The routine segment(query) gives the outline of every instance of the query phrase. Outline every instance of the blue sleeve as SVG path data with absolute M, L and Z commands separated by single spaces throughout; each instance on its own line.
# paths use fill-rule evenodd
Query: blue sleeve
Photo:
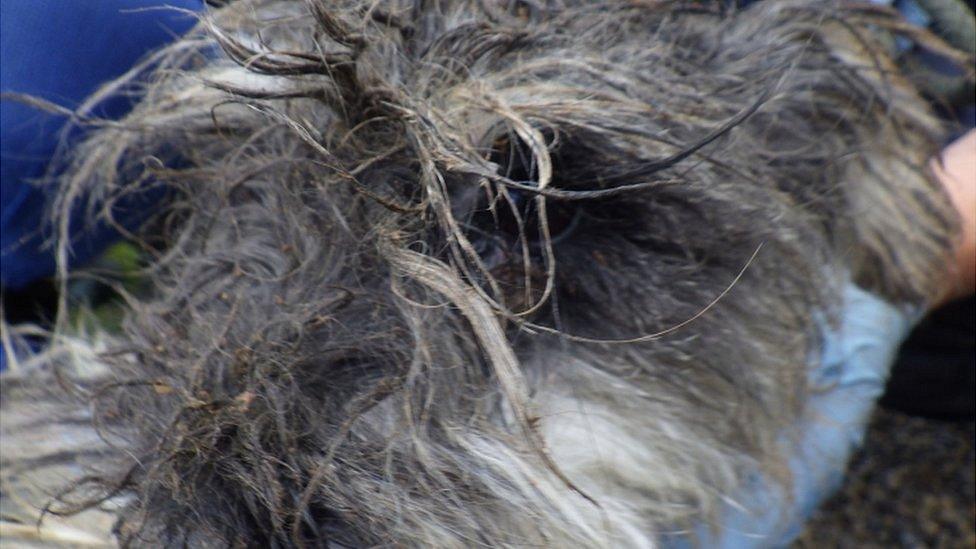
M 919 312 L 903 310 L 849 283 L 844 293 L 844 305 L 839 326 L 825 330 L 822 351 L 811 359 L 810 384 L 811 393 L 802 419 L 791 432 L 783 434 L 783 443 L 788 452 L 792 484 L 791 493 L 782 493 L 778 484 L 757 472 L 746 478 L 740 493 L 732 495 L 714 525 L 701 524 L 694 532 L 703 547 L 727 549 L 747 549 L 788 546 L 802 531 L 803 527 L 820 503 L 840 487 L 850 455 L 861 443 L 876 400 L 883 392 L 891 365 L 900 344 L 918 318 Z M 671 549 L 687 549 L 694 545 L 689 537 L 675 536 L 664 544 Z
M 189 15 L 172 9 L 160 9 L 163 5 L 201 11 L 204 0 L 114 0 L 80 1 L 48 0 L 2 0 L 0 9 L 0 91 L 30 94 L 70 108 L 78 106 L 101 85 L 123 74 L 149 52 L 170 42 L 193 26 L 196 20 Z M 0 106 L 0 261 L 0 282 L 7 289 L 18 289 L 38 278 L 53 274 L 55 266 L 53 252 L 43 244 L 50 234 L 41 223 L 51 188 L 34 184 L 44 176 L 66 121 L 64 117 L 45 113 L 13 101 L 1 101 Z M 82 263 L 101 251 L 118 236 L 104 225 L 81 233 L 81 222 L 71 230 L 76 238 L 71 259 L 74 265 Z M 110 118 L 120 118 L 132 107 L 127 97 L 114 97 L 97 106 L 94 115 Z M 76 130 L 70 137 L 77 138 L 80 132 Z

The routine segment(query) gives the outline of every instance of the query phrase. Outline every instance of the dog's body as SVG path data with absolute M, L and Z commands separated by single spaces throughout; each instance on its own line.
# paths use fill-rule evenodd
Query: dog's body
M 23 495 L 24 487 L 61 488 L 50 511 L 68 513 L 108 503 L 120 541 L 136 545 L 371 546 L 655 546 L 665 537 L 711 521 L 750 471 L 760 471 L 789 494 L 792 480 L 784 463 L 807 413 L 807 373 L 818 362 L 823 332 L 836 321 L 842 287 L 849 279 L 899 305 L 917 306 L 934 293 L 952 232 L 951 210 L 924 167 L 941 137 L 939 125 L 887 58 L 873 31 L 905 28 L 880 7 L 767 2 L 741 12 L 678 2 L 548 5 L 481 2 L 269 2 L 231 4 L 162 56 L 159 75 L 128 119 L 99 129 L 74 155 L 61 206 L 87 194 L 108 200 L 146 180 L 173 189 L 165 209 L 142 233 L 158 251 L 149 271 L 152 296 L 132 300 L 124 335 L 64 343 L 4 379 L 4 493 Z

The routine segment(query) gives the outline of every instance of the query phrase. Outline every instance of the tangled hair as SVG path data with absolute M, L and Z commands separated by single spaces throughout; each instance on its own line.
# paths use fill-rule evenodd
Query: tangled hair
M 196 30 L 146 61 L 151 79 L 118 81 L 102 93 L 133 92 L 139 99 L 131 114 L 117 123 L 80 117 L 98 129 L 73 150 L 55 209 L 64 238 L 73 206 L 86 200 L 93 216 L 118 217 L 121 201 L 143 193 L 163 200 L 131 237 L 146 249 L 148 292 L 129 296 L 122 333 L 58 334 L 50 351 L 6 375 L 3 386 L 4 498 L 42 505 L 48 515 L 92 517 L 74 526 L 95 531 L 111 519 L 116 542 L 137 546 L 649 546 L 696 523 L 708 523 L 757 467 L 790 494 L 785 457 L 806 413 L 807 381 L 848 280 L 909 308 L 933 296 L 955 224 L 947 200 L 924 166 L 942 138 L 942 128 L 887 55 L 885 33 L 903 33 L 954 59 L 960 56 L 880 6 L 842 2 L 764 2 L 740 11 L 723 3 L 451 0 L 243 0 L 203 14 Z M 65 266 L 71 242 L 62 237 L 58 252 Z

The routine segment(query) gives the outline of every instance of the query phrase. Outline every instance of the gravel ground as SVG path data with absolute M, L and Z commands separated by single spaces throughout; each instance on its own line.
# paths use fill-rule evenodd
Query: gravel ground
M 976 426 L 973 421 L 951 422 L 914 417 L 890 410 L 880 409 L 873 418 L 863 450 L 854 455 L 843 490 L 829 501 L 809 523 L 805 533 L 792 547 L 797 548 L 950 548 L 971 549 L 976 547 L 976 485 L 974 481 Z

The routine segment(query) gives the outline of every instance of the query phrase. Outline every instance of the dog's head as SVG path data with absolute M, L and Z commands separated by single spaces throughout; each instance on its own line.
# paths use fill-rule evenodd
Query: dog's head
M 849 279 L 898 303 L 918 303 L 931 295 L 952 227 L 945 201 L 923 168 L 940 136 L 938 124 L 889 59 L 879 32 L 903 28 L 887 11 L 866 5 L 769 2 L 741 11 L 692 3 L 242 2 L 204 16 L 199 30 L 170 47 L 132 115 L 97 130 L 74 156 L 61 206 L 89 193 L 109 203 L 128 193 L 165 188 L 166 199 L 137 235 L 149 250 L 152 291 L 131 299 L 124 333 L 110 336 L 103 353 L 78 360 L 50 359 L 73 392 L 52 394 L 37 387 L 49 375 L 43 367 L 5 385 L 5 431 L 14 437 L 44 413 L 52 430 L 75 401 L 87 403 L 102 440 L 89 451 L 70 450 L 91 470 L 74 476 L 51 509 L 67 513 L 113 501 L 119 539 L 130 543 L 406 545 L 653 545 L 658 536 L 703 521 L 740 485 L 744 471 L 760 468 L 789 488 L 782 446 L 805 409 L 807 369 L 818 360 L 822 330 L 834 320 L 841 285 Z M 14 478 L 66 451 L 68 443 L 50 441 L 4 458 Z M 22 399 L 41 393 L 48 404 L 26 411 Z

